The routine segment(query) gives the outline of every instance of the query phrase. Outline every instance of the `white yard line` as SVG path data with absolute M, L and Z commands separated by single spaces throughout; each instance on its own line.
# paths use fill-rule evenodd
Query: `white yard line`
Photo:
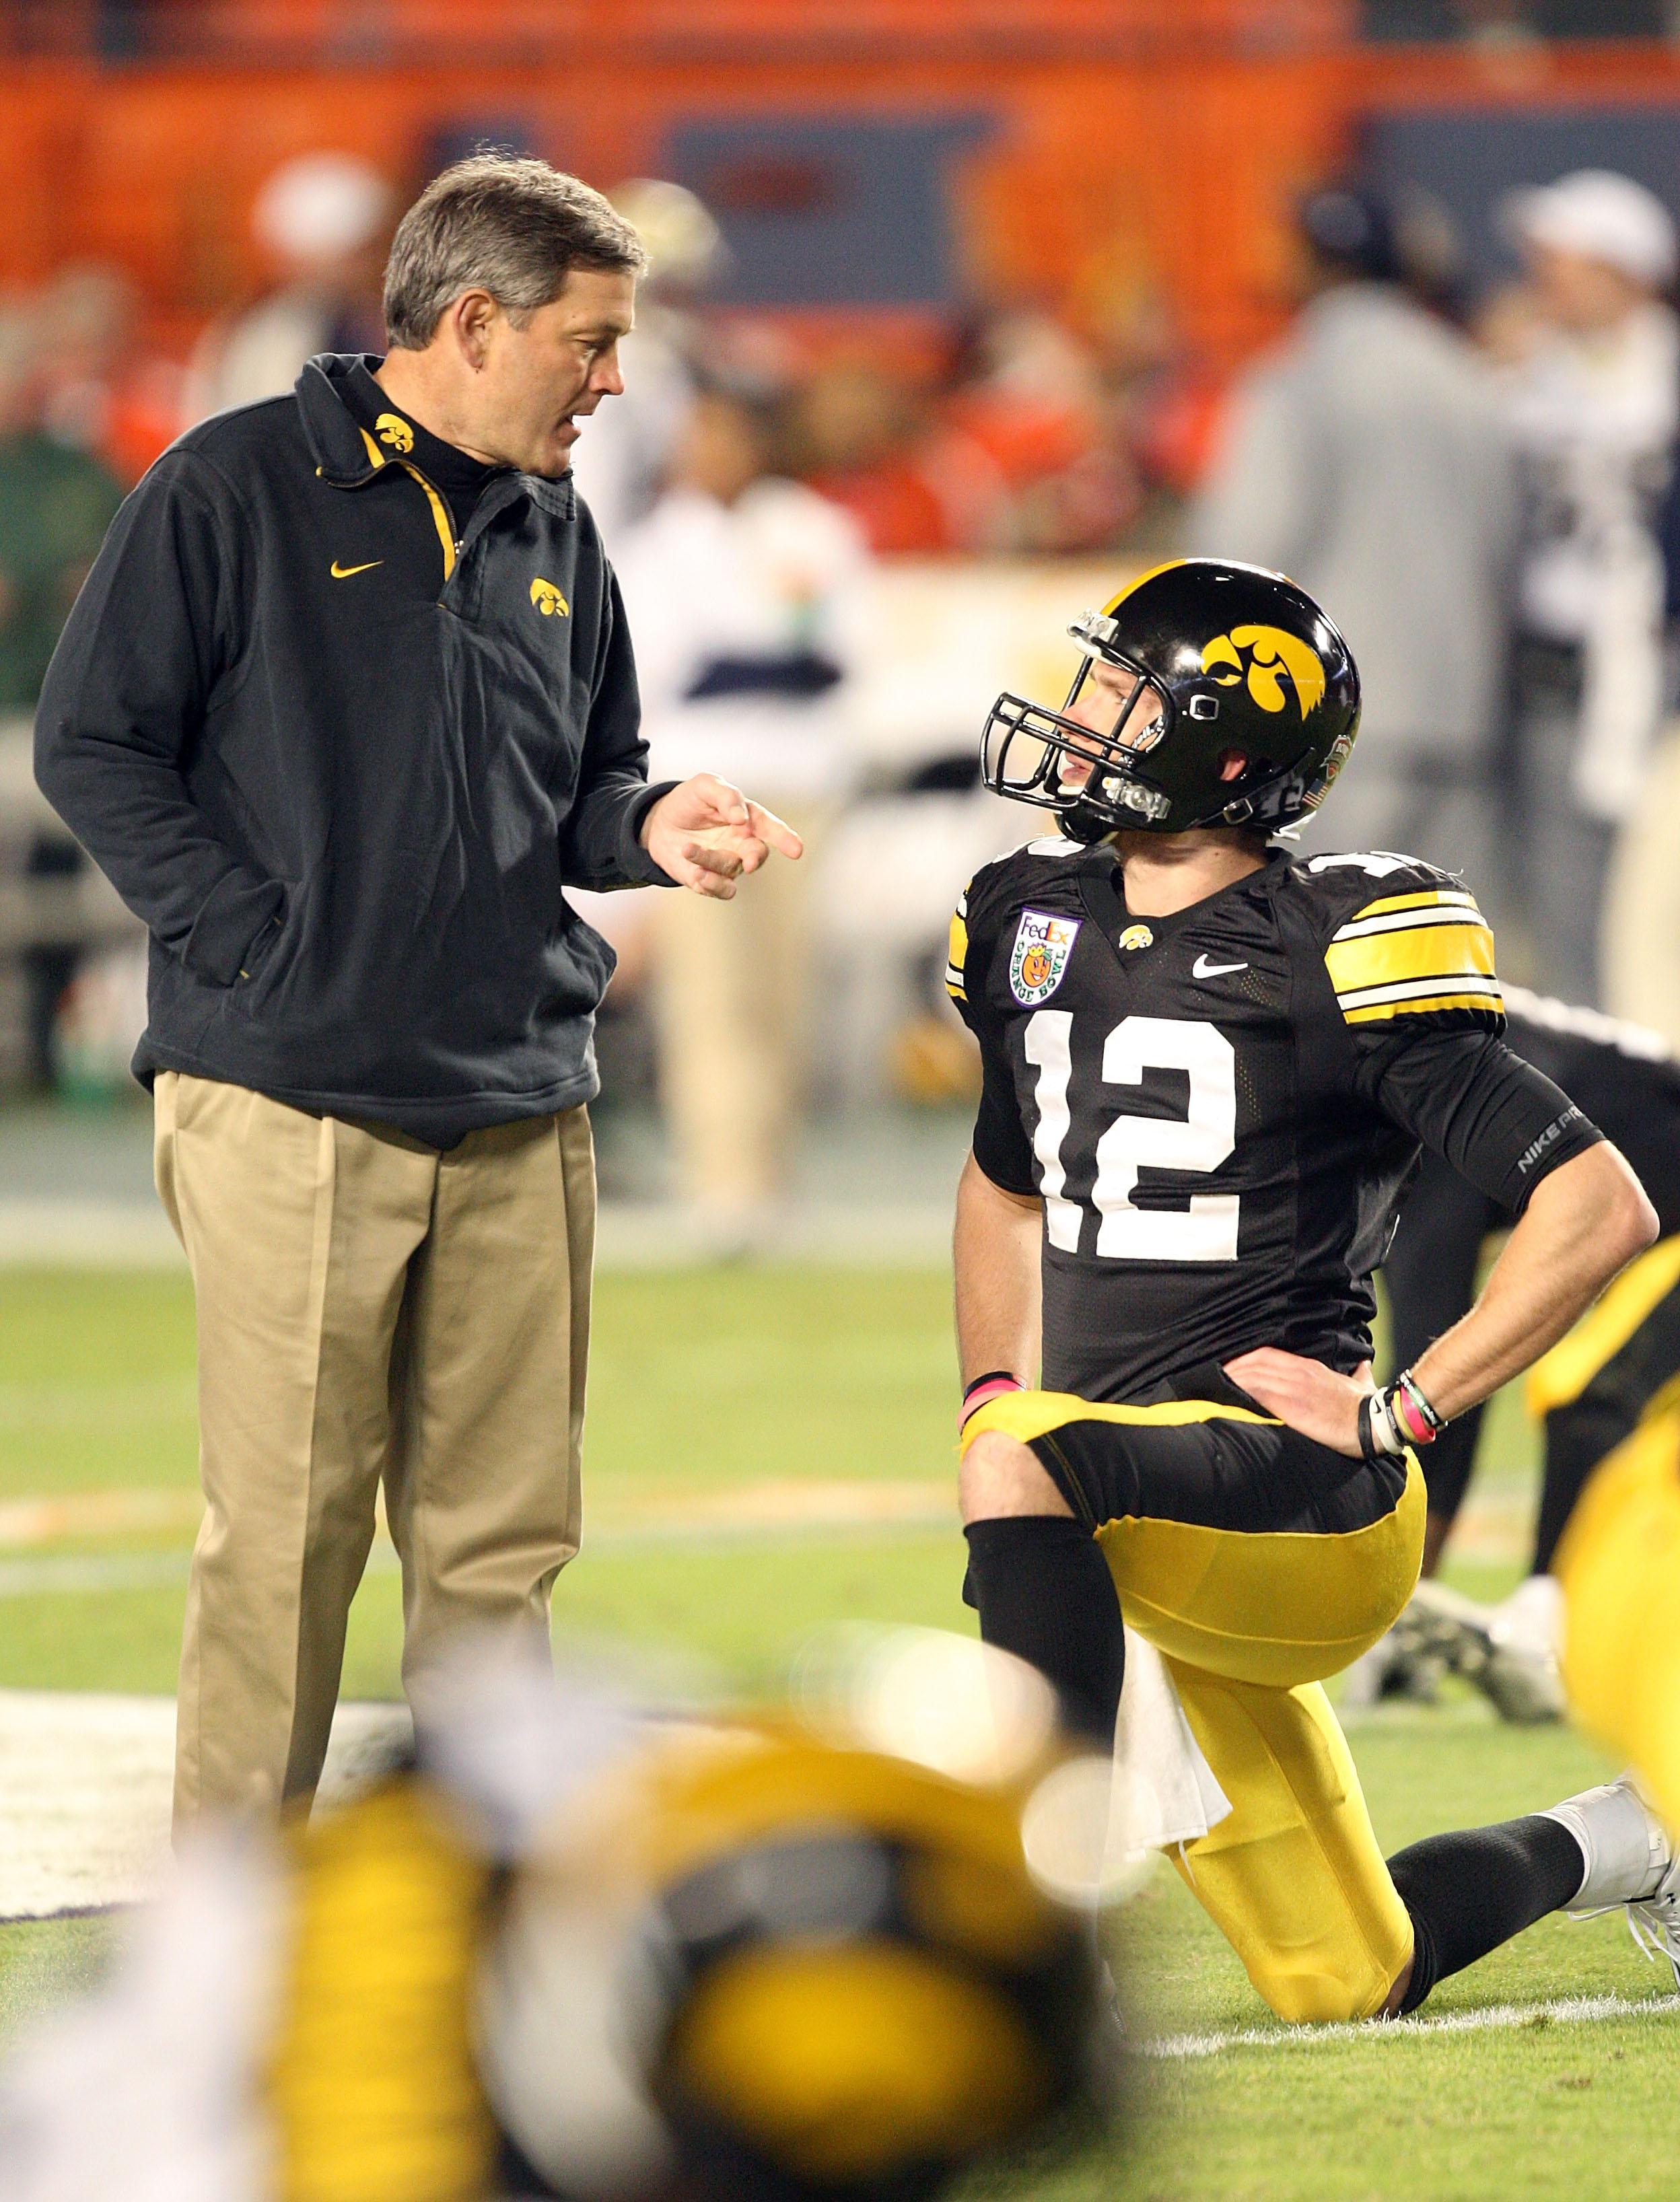
M 55 1557 L 0 1562 L 0 1599 L 56 1594 L 73 1594 L 149 1589 L 186 1581 L 190 1556 L 182 1551 L 148 1554 Z
M 1353 2041 L 1364 2042 L 1540 2026 L 1591 2024 L 1621 2019 L 1652 2020 L 1680 2017 L 1680 1993 L 1640 1999 L 1608 1995 L 1558 1999 L 1528 2005 L 1501 2005 L 1432 2017 L 1418 2017 L 1294 2028 L 1256 2028 L 1169 2036 L 1139 2041 L 1136 2048 L 1144 2056 L 1168 2060 L 1205 2058 L 1242 2048 L 1313 2050 Z

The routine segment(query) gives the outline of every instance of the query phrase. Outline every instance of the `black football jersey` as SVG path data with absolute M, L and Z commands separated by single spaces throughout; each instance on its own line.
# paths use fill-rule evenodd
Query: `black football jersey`
M 1509 1206 L 1520 1209 L 1542 1175 L 1600 1136 L 1562 1092 L 1506 1049 L 1490 933 L 1463 884 L 1411 857 L 1378 852 L 1297 858 L 1278 851 L 1259 872 L 1171 916 L 1132 917 L 1114 852 L 1055 839 L 1033 842 L 976 875 L 952 921 L 947 986 L 981 1049 L 984 1083 L 974 1144 L 977 1164 L 999 1186 L 1043 1199 L 1044 1385 L 1099 1402 L 1145 1401 L 1205 1387 L 1221 1363 L 1259 1345 L 1275 1345 L 1351 1372 L 1371 1356 L 1371 1274 L 1384 1258 L 1399 1199 L 1426 1144 Z

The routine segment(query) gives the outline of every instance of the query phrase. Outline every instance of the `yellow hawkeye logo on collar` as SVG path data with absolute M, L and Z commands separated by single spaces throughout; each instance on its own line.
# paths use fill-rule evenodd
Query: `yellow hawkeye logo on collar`
M 381 565 L 384 561 L 376 561 L 352 566 L 342 566 L 334 559 L 330 568 L 332 577 L 335 579 L 348 578 Z
M 414 448 L 415 438 L 412 425 L 401 416 L 386 411 L 376 417 L 374 433 L 380 441 L 399 453 L 410 453 Z
M 569 607 L 565 598 L 557 586 L 539 576 L 533 580 L 529 592 L 531 603 L 544 615 L 569 615 Z

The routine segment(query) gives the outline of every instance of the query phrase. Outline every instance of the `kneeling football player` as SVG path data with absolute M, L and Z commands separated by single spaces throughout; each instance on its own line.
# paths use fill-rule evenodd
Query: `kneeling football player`
M 1489 933 L 1462 883 L 1402 855 L 1294 856 L 1273 839 L 1323 801 L 1355 739 L 1359 690 L 1347 645 L 1316 603 L 1278 574 L 1200 559 L 1158 568 L 1070 630 L 1082 657 L 1062 708 L 999 697 L 982 741 L 987 785 L 1056 813 L 1058 831 L 984 868 L 970 885 L 952 927 L 949 986 L 983 1057 L 983 1092 L 955 1225 L 958 1327 L 967 1404 L 960 1493 L 981 1635 L 1037 1664 L 1095 1739 L 1111 1743 L 1125 1654 L 1122 1616 L 1162 1654 L 1194 1737 L 1234 1809 L 1180 1863 L 1270 2007 L 1294 2021 L 1341 2020 L 1415 2010 L 1435 1984 L 1551 1911 L 1630 1905 L 1680 1963 L 1680 1868 L 1659 1822 L 1625 1781 L 1500 1827 L 1430 1838 L 1384 1863 L 1323 1682 L 1378 1640 L 1418 1579 L 1426 1498 L 1417 1451 L 1552 1345 L 1657 1228 L 1650 1204 L 1623 1158 L 1553 1085 L 1506 1050 Z M 1396 1204 L 1425 1145 L 1518 1216 L 1515 1229 L 1477 1305 L 1383 1392 L 1371 1384 L 1371 1275 L 1383 1259 Z

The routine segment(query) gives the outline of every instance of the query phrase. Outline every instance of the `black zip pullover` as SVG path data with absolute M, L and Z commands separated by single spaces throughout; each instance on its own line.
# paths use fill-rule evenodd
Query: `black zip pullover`
M 43 791 L 151 932 L 149 1023 L 133 1067 L 144 1083 L 161 1068 L 240 1084 L 319 1112 L 382 1121 L 443 1148 L 476 1127 L 578 1104 L 597 1092 L 592 1027 L 613 952 L 567 905 L 562 887 L 669 884 L 637 842 L 651 802 L 630 638 L 596 528 L 569 483 L 487 468 L 458 538 L 449 496 L 416 462 L 434 440 L 388 403 L 363 361 L 323 355 L 306 367 L 294 392 L 202 423 L 160 459 L 123 505 L 64 629 L 37 714 L 36 770 Z

